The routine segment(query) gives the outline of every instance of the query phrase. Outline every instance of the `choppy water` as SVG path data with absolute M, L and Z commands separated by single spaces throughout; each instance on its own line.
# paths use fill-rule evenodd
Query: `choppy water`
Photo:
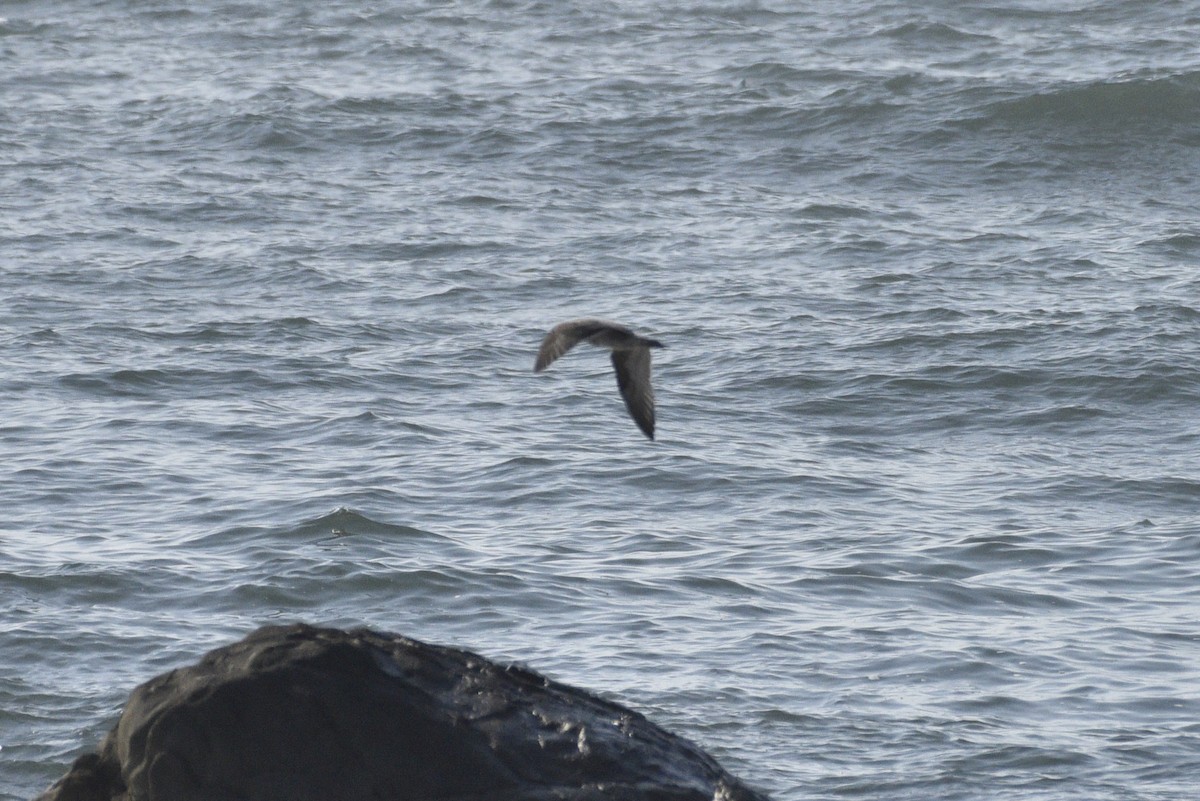
M 1184 799 L 1200 778 L 1200 220 L 1200 12 L 1189 2 L 431 3 L 29 2 L 0 5 L 0 800 L 29 799 L 105 733 L 133 685 L 265 623 L 290 620 L 372 626 L 515 660 L 634 705 L 779 799 Z M 584 314 L 616 318 L 669 345 L 655 357 L 660 439 L 648 443 L 625 416 L 604 353 L 581 349 L 535 377 L 532 353 L 550 324 Z

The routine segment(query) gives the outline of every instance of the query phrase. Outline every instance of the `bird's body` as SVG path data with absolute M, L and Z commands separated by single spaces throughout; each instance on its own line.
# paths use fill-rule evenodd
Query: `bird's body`
M 535 372 L 540 372 L 573 347 L 582 342 L 610 349 L 619 388 L 631 417 L 648 438 L 654 440 L 655 420 L 654 394 L 650 379 L 650 349 L 664 347 L 659 341 L 639 336 L 623 325 L 596 319 L 580 319 L 559 324 L 549 331 L 542 343 L 534 365 Z

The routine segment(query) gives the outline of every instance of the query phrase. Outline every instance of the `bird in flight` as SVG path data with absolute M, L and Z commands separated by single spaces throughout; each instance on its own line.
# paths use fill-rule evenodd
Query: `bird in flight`
M 654 395 L 650 380 L 651 348 L 666 347 L 656 340 L 641 337 L 625 326 L 597 319 L 581 319 L 562 323 L 551 329 L 542 342 L 534 366 L 534 372 L 540 372 L 580 342 L 610 349 L 619 389 L 631 417 L 648 438 L 654 440 L 655 420 Z

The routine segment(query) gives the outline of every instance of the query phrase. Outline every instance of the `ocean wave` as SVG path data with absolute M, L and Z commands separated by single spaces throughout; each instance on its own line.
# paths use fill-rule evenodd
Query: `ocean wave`
M 973 126 L 1000 125 L 1012 127 L 1026 127 L 1039 125 L 1062 126 L 1085 126 L 1093 131 L 1134 126 L 1150 129 L 1165 125 L 1195 128 L 1200 120 L 1200 71 L 1165 76 L 1116 78 L 1079 84 L 1070 83 L 995 102 L 985 107 L 983 115 L 973 120 Z
M 317 536 L 332 536 L 339 537 L 355 535 L 370 535 L 374 537 L 388 539 L 426 539 L 431 538 L 442 539 L 440 536 L 415 527 L 373 519 L 362 513 L 346 507 L 339 507 L 331 512 L 316 518 L 302 522 L 285 530 L 280 535 L 287 539 L 298 538 L 302 539 Z
M 256 387 L 264 389 L 280 388 L 280 383 L 260 371 L 248 368 L 236 368 L 213 370 L 190 367 L 171 367 L 147 368 L 107 368 L 89 372 L 72 372 L 58 378 L 59 386 L 72 391 L 100 397 L 134 397 L 160 400 L 172 393 L 184 393 L 186 397 L 194 398 L 213 393 L 215 387 Z
M 916 45 L 943 46 L 950 44 L 961 44 L 975 47 L 983 43 L 998 41 L 995 37 L 988 34 L 970 32 L 941 22 L 920 21 L 922 22 L 907 22 L 897 26 L 884 28 L 877 32 L 878 35 Z

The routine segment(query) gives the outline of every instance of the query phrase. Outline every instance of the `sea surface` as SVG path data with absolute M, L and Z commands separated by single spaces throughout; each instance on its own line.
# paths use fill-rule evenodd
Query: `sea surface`
M 1173 801 L 1197 797 L 1200 759 L 1200 7 L 1194 2 L 995 0 L 748 2 L 287 2 L 0 2 L 0 800 L 28 801 L 103 737 L 133 686 L 264 625 L 294 621 L 380 628 L 513 661 L 627 704 L 706 748 L 734 773 L 780 800 Z M 541 337 L 555 323 L 584 315 L 615 319 L 667 344 L 653 355 L 659 438 L 647 441 L 624 412 L 606 352 L 582 346 L 539 375 L 530 369 Z

